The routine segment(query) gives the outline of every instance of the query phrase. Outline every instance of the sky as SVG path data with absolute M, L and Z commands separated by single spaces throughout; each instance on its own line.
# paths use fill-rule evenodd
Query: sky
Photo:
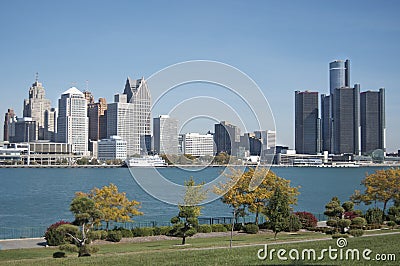
M 400 150 L 400 123 L 399 119 L 400 77 L 399 73 L 400 51 L 400 2 L 395 0 L 375 1 L 310 1 L 149 1 L 42 1 L 2 0 L 0 4 L 0 59 L 1 65 L 0 100 L 1 124 L 7 108 L 13 108 L 18 116 L 22 116 L 23 100 L 28 97 L 28 92 L 37 71 L 53 107 L 57 107 L 57 100 L 63 92 L 73 85 L 82 90 L 88 89 L 96 98 L 103 97 L 112 103 L 114 94 L 122 93 L 127 75 L 133 78 L 148 77 L 159 70 L 174 64 L 190 60 L 212 60 L 228 64 L 242 71 L 256 82 L 267 99 L 275 120 L 278 144 L 294 146 L 294 90 L 310 90 L 328 94 L 329 86 L 328 63 L 337 59 L 351 59 L 351 84 L 360 83 L 362 91 L 386 87 L 386 109 L 387 147 L 389 152 Z

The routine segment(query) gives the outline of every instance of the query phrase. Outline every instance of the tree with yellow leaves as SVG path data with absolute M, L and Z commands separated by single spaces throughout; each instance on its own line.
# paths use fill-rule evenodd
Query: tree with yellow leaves
M 220 185 L 214 189 L 216 193 L 222 195 L 222 200 L 223 202 L 232 206 L 235 213 L 240 209 L 247 209 L 256 215 L 255 223 L 258 224 L 259 213 L 262 212 L 268 202 L 273 195 L 275 190 L 279 187 L 280 191 L 288 197 L 289 204 L 297 204 L 298 187 L 290 187 L 290 181 L 280 177 L 268 169 L 259 167 L 257 168 L 249 168 L 245 173 L 239 169 L 231 168 L 229 174 L 226 174 L 227 182 L 218 184 Z M 262 182 L 252 191 L 250 185 L 253 180 L 259 180 Z
M 354 203 L 358 204 L 363 202 L 367 205 L 378 202 L 383 202 L 383 219 L 384 217 L 387 205 L 391 200 L 395 201 L 400 199 L 400 168 L 390 168 L 392 169 L 377 170 L 372 174 L 367 176 L 362 180 L 361 184 L 365 186 L 365 190 L 362 194 L 358 189 L 350 198 Z
M 102 219 L 106 224 L 106 230 L 110 229 L 109 228 L 109 224 L 113 221 L 118 222 L 128 222 L 132 221 L 132 217 L 144 214 L 137 209 L 140 208 L 140 202 L 133 200 L 130 201 L 127 197 L 125 192 L 119 192 L 117 186 L 111 183 L 110 182 L 109 186 L 105 186 L 101 188 L 93 188 L 90 193 L 86 194 L 81 192 L 75 193 L 79 196 L 86 196 L 94 201 L 96 208 L 100 210 L 103 215 Z

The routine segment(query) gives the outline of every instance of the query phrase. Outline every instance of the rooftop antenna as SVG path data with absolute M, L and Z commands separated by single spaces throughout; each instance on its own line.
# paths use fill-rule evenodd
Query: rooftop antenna
M 76 87 L 76 83 L 78 83 L 76 81 L 72 81 L 71 83 L 72 87 Z
M 38 82 L 38 74 L 39 76 L 38 72 L 36 72 L 35 77 L 35 81 Z
M 85 90 L 88 91 L 89 83 L 89 82 L 87 79 L 85 82 L 86 86 Z

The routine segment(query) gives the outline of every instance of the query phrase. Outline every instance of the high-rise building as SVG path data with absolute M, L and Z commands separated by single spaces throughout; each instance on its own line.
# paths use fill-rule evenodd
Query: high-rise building
M 58 108 L 59 112 L 57 122 L 57 138 L 59 142 L 71 144 L 73 145 L 73 152 L 84 155 L 88 155 L 88 127 L 87 106 L 87 102 L 83 93 L 73 86 L 62 94 L 58 102 Z
M 88 103 L 88 107 L 89 127 L 89 139 L 93 141 L 101 139 L 105 139 L 107 136 L 107 128 L 105 114 L 106 109 L 107 111 L 107 106 L 106 99 L 104 98 L 99 98 L 99 100 L 97 103 L 93 102 L 94 103 Z
M 154 147 L 154 151 L 159 154 L 165 154 L 174 155 L 178 154 L 178 121 L 175 119 L 167 115 L 162 115 L 153 119 L 153 129 Z
M 182 146 L 183 152 L 184 154 L 188 154 L 194 156 L 213 156 L 214 154 L 214 146 L 213 135 L 209 134 L 205 134 L 205 135 L 197 133 L 188 133 L 183 135 Z
M 3 139 L 5 141 L 9 141 L 10 139 L 10 135 L 12 135 L 12 136 L 16 133 L 12 132 L 11 131 L 11 124 L 15 122 L 16 122 L 16 116 L 13 109 L 8 109 L 8 110 L 5 114 L 4 124 Z
M 45 112 L 44 131 L 44 139 L 49 140 L 53 142 L 56 142 L 57 140 L 57 120 L 58 112 L 57 108 L 51 108 L 50 110 L 46 110 Z
M 361 141 L 360 135 L 361 131 L 360 126 L 360 87 L 358 83 L 352 88 L 348 87 L 336 88 L 332 96 L 333 98 L 333 148 L 333 153 L 338 154 L 348 153 L 360 155 Z
M 50 110 L 51 106 L 50 100 L 45 98 L 45 90 L 41 82 L 40 84 L 36 76 L 36 81 L 32 85 L 29 90 L 29 98 L 24 100 L 23 117 L 31 117 L 33 121 L 37 123 L 36 127 L 36 131 L 33 139 L 44 139 L 45 131 L 45 114 L 46 110 Z
M 214 143 L 215 141 L 216 149 L 216 154 L 223 152 L 227 153 L 227 154 L 236 156 L 237 154 L 240 141 L 240 128 L 225 121 L 223 121 L 218 124 L 215 124 Z
M 333 94 L 335 89 L 343 87 L 349 87 L 350 85 L 350 60 L 342 61 L 344 60 L 335 60 L 329 64 L 330 89 L 330 94 L 332 95 Z
M 306 154 L 315 154 L 319 152 L 320 147 L 319 143 L 320 139 L 319 134 L 320 134 L 318 125 L 319 121 L 318 106 L 318 92 L 314 92 L 304 91 L 305 92 L 296 91 L 295 94 L 295 148 L 297 153 Z
M 386 152 L 385 135 L 386 126 L 385 125 L 385 90 L 386 89 L 382 88 L 378 91 L 370 91 L 362 92 L 360 96 L 361 136 L 361 152 L 364 154 L 371 154 L 375 149 L 380 149 Z
M 29 142 L 34 141 L 36 140 L 35 136 L 37 123 L 30 117 L 26 117 L 22 118 L 17 118 L 16 122 L 12 124 L 14 134 L 10 136 L 10 142 L 16 142 L 14 143 L 23 142 Z
M 129 157 L 136 154 L 147 154 L 147 136 L 151 135 L 150 128 L 150 116 L 151 102 L 150 93 L 146 82 L 143 77 L 134 84 L 129 77 L 126 82 L 124 93 L 115 95 L 113 103 L 107 105 L 107 136 L 117 135 L 127 142 L 127 153 Z
M 321 96 L 321 147 L 322 151 L 326 151 L 331 152 L 332 134 L 332 130 L 331 109 L 331 96 L 323 94 Z

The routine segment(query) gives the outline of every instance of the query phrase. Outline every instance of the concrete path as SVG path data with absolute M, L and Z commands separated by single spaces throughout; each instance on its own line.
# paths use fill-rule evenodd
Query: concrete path
M 18 249 L 27 248 L 36 248 L 45 247 L 46 245 L 46 240 L 43 238 L 25 238 L 23 239 L 14 239 L 0 240 L 0 250 Z

